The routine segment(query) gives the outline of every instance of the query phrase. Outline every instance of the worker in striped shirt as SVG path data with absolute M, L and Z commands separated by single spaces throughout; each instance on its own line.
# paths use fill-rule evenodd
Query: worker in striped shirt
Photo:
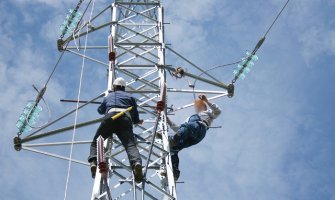
M 177 181 L 180 175 L 179 164 L 179 159 L 178 154 L 182 149 L 187 148 L 193 145 L 197 144 L 205 138 L 207 131 L 211 125 L 214 119 L 216 119 L 221 113 L 221 109 L 214 103 L 209 102 L 209 101 L 205 95 L 200 95 L 198 99 L 194 102 L 195 113 L 186 119 L 185 123 L 178 125 L 173 122 L 167 117 L 167 122 L 172 130 L 175 132 L 175 135 L 169 137 L 170 149 L 172 162 L 175 181 Z M 209 109 L 206 109 L 208 105 Z

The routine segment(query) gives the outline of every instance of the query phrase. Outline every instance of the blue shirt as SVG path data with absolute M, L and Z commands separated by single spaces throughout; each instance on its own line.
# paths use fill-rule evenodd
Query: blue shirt
M 134 107 L 133 108 L 130 112 L 130 114 L 132 118 L 133 123 L 136 124 L 139 122 L 139 115 L 135 98 L 133 97 L 129 94 L 123 91 L 115 91 L 117 92 L 112 92 L 107 95 L 104 99 L 100 106 L 98 108 L 98 113 L 101 114 L 107 114 L 110 109 L 113 108 L 122 108 L 126 109 L 130 107 Z

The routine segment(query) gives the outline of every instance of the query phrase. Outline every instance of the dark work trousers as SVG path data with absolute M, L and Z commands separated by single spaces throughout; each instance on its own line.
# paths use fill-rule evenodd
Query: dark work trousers
M 109 137 L 113 137 L 113 133 L 115 133 L 122 143 L 127 153 L 131 168 L 135 166 L 136 161 L 142 165 L 142 161 L 138 149 L 137 149 L 134 135 L 133 130 L 132 122 L 130 118 L 126 115 L 124 115 L 115 120 L 112 120 L 111 117 L 118 113 L 110 113 L 106 115 L 104 122 L 103 120 L 100 125 L 95 135 L 91 144 L 90 151 L 90 155 L 88 158 L 89 162 L 97 161 L 97 138 L 101 135 L 105 140 Z
M 170 149 L 173 168 L 174 171 L 179 170 L 179 159 L 178 154 L 182 149 L 187 148 L 193 145 L 197 144 L 201 141 L 202 141 L 206 134 L 207 128 L 205 125 L 199 123 L 199 122 L 194 121 L 192 122 L 182 124 L 174 136 L 171 137 L 170 140 L 174 140 L 175 146 L 174 146 Z

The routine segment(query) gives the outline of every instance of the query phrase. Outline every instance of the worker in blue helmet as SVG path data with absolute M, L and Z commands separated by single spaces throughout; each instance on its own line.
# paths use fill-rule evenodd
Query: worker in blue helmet
M 105 119 L 101 123 L 95 135 L 91 144 L 90 150 L 90 154 L 88 160 L 90 164 L 91 168 L 91 173 L 93 178 L 95 177 L 97 166 L 97 138 L 101 135 L 105 139 L 112 136 L 114 132 L 118 137 L 122 143 L 126 150 L 131 167 L 132 167 L 136 183 L 137 182 L 141 182 L 143 178 L 142 169 L 142 161 L 139 152 L 137 148 L 133 131 L 133 124 L 142 124 L 144 120 L 140 120 L 136 102 L 134 98 L 129 94 L 125 91 L 126 83 L 124 79 L 120 77 L 116 79 L 113 83 L 113 91 L 106 96 L 101 104 L 98 108 L 98 114 L 105 114 Z M 128 107 L 132 107 L 132 110 L 126 113 L 120 117 L 114 120 L 111 117 L 121 112 L 125 112 Z
M 194 102 L 195 113 L 186 119 L 185 123 L 181 124 L 182 125 L 177 125 L 168 118 L 167 117 L 167 122 L 171 128 L 176 134 L 169 137 L 170 148 L 173 170 L 175 180 L 179 180 L 178 179 L 180 175 L 179 164 L 179 159 L 178 154 L 182 149 L 187 148 L 198 143 L 203 140 L 206 135 L 206 133 L 215 118 L 217 118 L 221 113 L 221 109 L 214 103 L 209 102 L 209 101 L 205 95 L 200 95 L 198 99 Z M 209 109 L 206 109 L 208 105 Z

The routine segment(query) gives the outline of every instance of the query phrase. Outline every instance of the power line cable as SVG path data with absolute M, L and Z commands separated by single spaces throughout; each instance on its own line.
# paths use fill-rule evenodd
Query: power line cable
M 226 64 L 215 66 L 207 70 L 204 70 L 206 71 L 201 73 L 197 76 L 202 76 L 203 74 L 216 69 L 225 67 L 235 65 L 247 60 L 250 60 L 253 55 L 257 52 L 265 40 L 265 39 L 269 32 L 270 32 L 277 21 L 282 14 L 282 13 L 285 9 L 290 1 L 291 0 L 287 0 L 286 2 L 269 27 L 262 38 L 259 40 L 251 54 L 247 57 L 241 60 L 233 62 Z M 197 79 L 195 79 L 193 85 L 192 84 L 194 100 L 196 98 L 195 95 L 195 90 Z M 237 77 L 235 77 L 232 82 L 233 84 L 237 79 Z

